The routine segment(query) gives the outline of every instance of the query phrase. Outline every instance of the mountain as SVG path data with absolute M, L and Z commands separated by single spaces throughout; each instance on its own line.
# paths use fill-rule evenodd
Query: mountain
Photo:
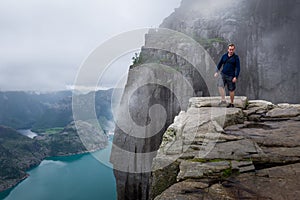
M 37 132 L 41 132 L 47 128 L 64 127 L 73 121 L 72 104 L 72 91 L 66 91 L 42 93 L 15 91 L 7 92 L 0 92 L 0 125 L 11 127 L 17 129 L 31 129 Z M 117 89 L 109 89 L 111 90 L 96 91 L 95 96 L 95 103 L 96 115 L 105 127 L 109 121 L 113 121 L 113 117 L 111 109 L 111 105 L 112 101 L 111 97 L 113 92 L 116 93 L 122 91 Z M 84 98 L 93 95 L 95 93 L 91 92 L 87 94 L 81 94 Z
M 160 27 L 175 30 L 191 37 L 200 43 L 209 53 L 215 63 L 218 63 L 221 55 L 227 51 L 227 44 L 231 43 L 235 43 L 237 47 L 237 53 L 240 57 L 241 63 L 241 75 L 239 79 L 237 93 L 239 95 L 245 95 L 252 99 L 263 99 L 277 103 L 283 102 L 296 103 L 300 101 L 300 91 L 297 89 L 300 85 L 298 65 L 299 61 L 298 55 L 300 48 L 300 41 L 298 36 L 300 31 L 300 27 L 299 23 L 300 15 L 298 11 L 300 4 L 299 0 L 290 0 L 286 1 L 274 0 L 255 0 L 249 1 L 245 0 L 233 1 L 235 0 L 216 1 L 194 0 L 183 0 L 180 7 L 173 13 L 163 21 Z
M 0 191 L 10 188 L 28 176 L 26 172 L 29 169 L 38 165 L 46 157 L 70 155 L 94 151 L 106 147 L 108 140 L 108 133 L 114 129 L 114 117 L 112 111 L 112 107 L 117 102 L 112 98 L 113 92 L 115 96 L 122 91 L 120 88 L 100 91 L 87 93 L 88 94 L 77 94 L 81 100 L 95 98 L 95 105 L 91 105 L 95 110 L 97 119 L 87 118 L 83 120 L 76 119 L 76 123 L 74 122 L 72 110 L 72 91 L 66 91 L 46 93 L 24 92 L 0 92 L 0 183 Z M 31 129 L 39 134 L 32 139 L 22 135 L 14 129 Z M 86 105 L 83 100 L 80 104 L 84 109 Z
M 236 95 L 247 96 L 250 100 L 257 99 L 262 99 L 277 103 L 283 102 L 296 103 L 300 101 L 300 94 L 298 89 L 300 85 L 298 65 L 299 61 L 299 8 L 300 4 L 298 0 L 283 1 L 279 0 L 238 0 L 211 1 L 199 0 L 183 0 L 180 7 L 162 22 L 160 29 L 151 29 L 145 37 L 145 44 L 134 65 L 130 66 L 128 78 L 121 102 L 120 113 L 117 120 L 111 157 L 117 184 L 118 200 L 131 199 L 150 199 L 152 162 L 163 140 L 163 135 L 180 111 L 187 111 L 189 104 L 189 99 L 194 96 L 213 96 L 218 94 L 214 78 L 215 64 L 226 51 L 228 43 L 235 42 L 241 61 L 241 74 L 238 81 Z
M 1 191 L 8 188 L 13 186 L 21 180 L 27 177 L 26 170 L 40 163 L 42 159 L 46 157 L 46 148 L 42 144 L 35 140 L 31 140 L 31 139 L 18 133 L 18 132 L 13 129 L 4 126 L 0 126 L 0 154 L 1 152 L 0 161 L 0 166 L 1 170 L 0 175 L 0 189 Z
M 8 127 L 0 126 L 0 191 L 10 188 L 28 176 L 26 171 L 33 167 L 37 166 L 41 161 L 47 157 L 72 155 L 74 154 L 83 153 L 105 148 L 107 146 L 108 138 L 106 134 L 103 131 L 96 128 L 91 124 L 82 121 L 78 121 L 77 124 L 71 123 L 62 130 L 56 133 L 48 134 L 47 133 L 38 135 L 32 139 L 22 135 L 14 129 Z

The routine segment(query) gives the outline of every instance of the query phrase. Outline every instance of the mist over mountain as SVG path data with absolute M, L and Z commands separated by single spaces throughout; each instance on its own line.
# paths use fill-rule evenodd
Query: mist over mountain
M 112 107 L 114 103 L 113 96 L 123 91 L 121 89 L 111 89 L 107 90 L 101 90 L 84 94 L 76 93 L 81 100 L 95 98 L 95 102 L 96 120 L 88 118 L 83 121 L 77 120 L 75 126 L 72 110 L 72 91 L 64 91 L 43 93 L 18 91 L 0 92 L 0 167 L 1 171 L 0 176 L 0 191 L 10 188 L 28 176 L 27 170 L 38 165 L 43 159 L 53 156 L 64 156 L 88 152 L 98 150 L 106 147 L 108 142 L 108 135 L 114 128 L 114 117 L 112 113 Z M 19 133 L 16 129 L 30 129 L 37 133 L 37 136 L 30 138 Z M 84 108 L 86 105 L 84 101 L 80 101 L 80 105 Z M 95 124 L 94 123 L 100 124 L 100 127 Z
M 56 127 L 64 127 L 73 121 L 72 108 L 72 91 L 64 91 L 43 93 L 16 91 L 9 91 L 7 92 L 0 92 L 0 125 L 3 125 L 17 129 L 32 129 L 36 131 L 40 129 L 44 129 Z M 105 123 L 108 121 L 113 121 L 113 117 L 111 109 L 111 98 L 113 91 L 117 93 L 117 89 L 111 89 L 109 90 L 97 91 L 95 94 L 95 106 L 97 117 L 101 122 Z M 81 95 L 83 96 L 94 95 L 91 91 L 90 93 Z
M 233 0 L 216 1 L 194 0 L 183 0 L 180 7 L 162 22 L 160 28 L 167 28 L 181 32 L 191 37 L 201 44 L 209 53 L 215 63 L 218 63 L 221 55 L 227 51 L 227 44 L 231 43 L 235 43 L 237 48 L 236 51 L 240 58 L 241 64 L 241 71 L 238 83 L 237 95 L 247 95 L 251 99 L 265 99 L 276 103 L 285 102 L 295 103 L 300 102 L 300 95 L 299 62 L 300 42 L 299 38 L 300 28 L 299 20 L 300 16 L 299 10 L 300 6 L 300 2 L 297 0 L 282 1 L 278 0 L 241 0 L 237 1 Z

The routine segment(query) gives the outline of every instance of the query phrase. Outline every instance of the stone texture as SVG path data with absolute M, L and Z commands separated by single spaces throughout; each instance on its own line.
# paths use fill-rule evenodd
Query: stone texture
M 295 199 L 299 199 L 300 190 L 299 192 L 300 184 L 300 164 L 294 164 L 283 166 L 270 168 L 256 171 L 256 173 L 248 173 L 242 174 L 236 178 L 236 180 L 230 186 L 234 189 L 232 189 L 235 196 L 241 199 L 274 199 L 278 200 Z
M 162 158 L 156 157 L 153 165 L 152 179 L 151 180 L 151 185 L 154 187 L 151 187 L 150 196 L 151 199 L 155 198 L 157 195 L 161 194 L 164 190 L 177 182 L 177 177 L 179 170 L 179 162 L 171 162 L 173 163 L 169 165 L 168 166 L 169 162 L 168 160 L 166 165 L 165 162 L 166 162 L 165 157 L 163 158 Z M 161 166 L 167 166 L 162 169 L 157 169 Z M 154 166 L 154 165 L 158 165 L 156 166 Z
M 274 118 L 295 117 L 299 115 L 300 115 L 300 109 L 299 109 L 295 107 L 289 107 L 285 108 L 275 108 L 271 110 L 268 112 L 267 112 L 266 116 L 269 117 Z
M 241 139 L 243 140 L 232 141 L 228 141 L 221 143 L 216 143 L 214 147 L 211 151 L 206 154 L 205 158 L 210 159 L 226 159 L 239 160 L 248 159 L 256 156 L 260 153 L 257 149 L 255 143 L 251 140 L 245 139 Z M 201 158 L 202 155 L 200 157 L 196 156 L 195 158 Z
M 160 27 L 171 29 L 192 37 L 198 43 L 208 52 L 200 51 L 194 45 L 179 34 L 167 35 L 160 31 L 152 30 L 145 36 L 145 43 L 140 54 L 140 64 L 157 63 L 169 66 L 173 69 L 165 72 L 159 66 L 143 71 L 136 64 L 130 67 L 127 84 L 124 93 L 122 103 L 129 104 L 130 115 L 135 123 L 143 127 L 148 126 L 144 132 L 147 136 L 153 135 L 144 139 L 138 138 L 127 134 L 132 133 L 133 135 L 142 133 L 128 123 L 128 116 L 124 117 L 126 123 L 131 129 L 127 132 L 117 126 L 115 132 L 114 145 L 129 152 L 154 152 L 159 149 L 164 133 L 173 122 L 174 117 L 182 110 L 187 111 L 189 99 L 195 96 L 210 96 L 217 95 L 217 89 L 213 76 L 215 65 L 219 60 L 221 55 L 226 52 L 227 44 L 233 42 L 237 44 L 238 54 L 241 59 L 242 72 L 239 78 L 236 94 L 242 96 L 246 96 L 250 99 L 265 99 L 274 103 L 283 102 L 297 103 L 300 99 L 300 83 L 298 66 L 299 60 L 299 30 L 298 21 L 300 4 L 295 0 L 288 1 L 276 0 L 265 0 L 239 1 L 229 0 L 224 3 L 215 3 L 202 0 L 183 0 L 180 7 L 162 22 Z M 150 174 L 131 174 L 114 170 L 116 178 L 119 199 L 148 199 L 149 183 Z M 269 121 L 287 120 L 288 118 L 274 118 L 265 116 L 269 110 L 258 108 L 243 112 L 240 108 L 228 109 L 234 113 L 232 118 L 225 120 L 221 113 L 212 120 L 220 124 L 227 126 L 238 123 L 242 123 L 246 120 Z M 183 153 L 177 156 L 188 159 L 196 156 L 198 152 L 185 147 L 194 142 L 188 133 L 198 134 L 197 130 L 201 124 L 198 119 L 188 118 L 189 124 L 184 131 L 179 131 L 174 140 L 183 139 Z M 111 160 L 116 168 L 120 165 L 129 168 L 136 168 L 140 170 L 141 166 L 134 166 L 137 157 L 128 157 L 113 147 Z M 195 149 L 205 149 L 202 144 L 209 143 L 219 131 L 213 131 L 208 139 L 197 138 Z M 180 76 L 176 76 L 174 71 L 178 71 L 189 83 L 193 88 L 193 93 L 189 93 L 188 87 L 177 85 Z M 191 108 L 189 115 L 193 114 L 202 119 L 201 110 L 204 116 L 211 116 L 211 111 L 200 108 Z M 133 85 L 139 85 L 141 79 L 146 83 L 152 83 L 139 88 L 134 92 L 131 99 L 127 101 L 126 95 L 135 89 Z M 163 112 L 152 113 L 150 118 L 150 108 L 156 104 L 160 104 L 165 109 L 166 117 Z M 138 161 L 148 167 L 151 166 L 153 157 Z M 174 143 L 172 138 L 166 139 L 166 145 L 169 139 Z M 168 87 L 161 86 L 166 83 Z M 181 94 L 176 96 L 173 92 Z M 159 124 L 165 120 L 164 125 Z M 263 149 L 257 149 L 260 153 Z M 209 119 L 204 123 L 209 123 Z M 215 130 L 209 128 L 205 130 Z M 153 78 L 155 83 L 151 82 Z M 213 5 L 210 9 L 209 5 Z
M 231 162 L 231 166 L 232 170 L 235 170 L 241 173 L 250 171 L 254 171 L 255 170 L 255 166 L 254 166 L 252 161 L 242 161 L 232 160 Z
M 209 52 L 216 64 L 219 60 L 221 55 L 227 51 L 227 44 L 232 42 L 237 44 L 238 55 L 241 59 L 242 72 L 239 79 L 237 91 L 238 95 L 246 95 L 251 99 L 265 99 L 274 103 L 287 102 L 295 103 L 300 102 L 300 90 L 298 89 L 300 85 L 298 66 L 299 60 L 299 41 L 298 37 L 300 30 L 297 20 L 299 17 L 299 3 L 295 0 L 284 2 L 280 0 L 256 0 L 248 1 L 244 0 L 240 1 L 228 0 L 223 4 L 196 0 L 184 0 L 179 8 L 167 18 L 163 22 L 161 27 L 179 31 L 192 37 L 197 41 Z M 284 55 L 286 59 L 282 59 L 280 55 Z
M 209 187 L 209 185 L 205 183 L 201 182 L 183 181 L 184 182 L 180 182 L 173 185 L 160 195 L 155 198 L 155 200 L 194 200 L 205 199 L 209 200 L 218 199 L 224 199 L 231 200 L 235 199 L 233 195 L 231 194 L 224 188 L 219 184 L 215 184 Z
M 209 177 L 213 178 L 215 176 L 219 177 L 220 175 L 221 177 L 222 171 L 223 171 L 230 168 L 230 163 L 229 161 L 225 161 L 209 162 L 205 163 L 189 161 L 182 161 L 180 164 L 180 171 L 177 177 L 178 182 L 179 181 L 192 178 L 193 179 L 197 179 L 210 176 Z
M 195 98 L 190 98 L 189 103 L 190 104 L 189 107 L 193 107 L 197 108 L 204 107 L 217 107 L 221 100 L 219 96 L 217 97 L 204 97 L 200 98 L 194 97 Z M 237 96 L 239 97 L 235 97 L 235 99 L 234 103 L 235 107 L 241 108 L 245 108 L 247 105 L 247 101 L 248 101 L 247 97 L 243 96 Z M 227 95 L 226 100 L 229 104 L 230 100 L 230 99 Z
M 207 200 L 214 199 L 253 199 L 257 200 L 274 199 L 279 200 L 294 199 L 298 199 L 300 192 L 299 190 L 300 186 L 299 182 L 300 180 L 300 163 L 277 167 L 276 167 L 255 171 L 257 172 L 244 173 L 230 179 L 224 180 L 217 184 L 204 182 L 193 180 L 188 180 L 174 184 L 166 190 L 160 195 L 155 198 L 155 200 L 182 199 L 186 200 L 203 199 Z
M 275 189 L 280 191 L 279 199 L 292 198 L 299 193 L 295 189 L 295 194 L 291 194 L 285 191 L 286 188 L 295 188 L 296 182 L 299 178 L 295 177 L 291 178 L 290 174 L 298 174 L 298 164 L 292 163 L 300 163 L 300 122 L 292 116 L 275 121 L 271 119 L 278 119 L 277 115 L 273 117 L 269 116 L 269 121 L 258 121 L 248 117 L 254 115 L 249 113 L 255 109 L 255 114 L 260 116 L 273 110 L 280 109 L 298 109 L 298 104 L 291 105 L 287 104 L 275 105 L 266 101 L 250 101 L 248 105 L 242 110 L 239 108 L 233 108 L 208 107 L 209 98 L 194 98 L 189 102 L 201 102 L 201 105 L 207 106 L 195 106 L 195 103 L 190 103 L 190 108 L 185 112 L 181 112 L 172 125 L 170 125 L 171 133 L 167 131 L 164 135 L 172 135 L 171 139 L 165 141 L 164 146 L 168 146 L 168 144 L 176 144 L 176 141 L 180 141 L 180 147 L 182 144 L 182 152 L 173 153 L 171 157 L 163 153 L 163 146 L 159 149 L 157 157 L 159 161 L 153 161 L 158 166 L 166 165 L 163 160 L 168 160 L 169 163 L 176 161 L 176 166 L 180 167 L 172 170 L 173 185 L 164 188 L 160 187 L 162 193 L 156 192 L 156 199 L 241 199 L 245 198 L 252 199 L 275 199 L 276 195 L 271 194 L 271 188 L 264 193 L 263 187 L 273 188 L 273 183 Z M 220 126 L 220 120 L 217 118 L 221 116 L 221 112 L 225 117 L 223 127 Z M 161 175 L 165 171 L 169 174 L 168 167 L 162 167 L 160 170 Z M 278 189 L 281 183 L 287 184 L 284 188 Z M 152 178 L 157 179 L 154 171 Z M 234 120 L 236 118 L 244 119 L 242 121 Z M 204 114 L 211 117 L 205 119 Z M 204 184 L 206 187 L 199 187 Z M 176 181 L 173 180 L 176 175 Z M 181 133 L 177 135 L 173 133 Z M 245 121 L 245 116 L 248 116 Z
M 254 108 L 252 107 L 260 108 L 265 110 L 269 110 L 273 108 L 274 108 L 275 105 L 271 102 L 263 100 L 249 100 L 248 103 L 247 109 Z
M 274 122 L 272 121 L 255 123 L 255 122 L 246 123 L 243 125 L 239 125 L 231 126 L 226 128 L 226 133 L 231 135 L 247 137 L 256 143 L 263 152 L 263 156 L 254 159 L 258 163 L 285 163 L 298 162 L 300 157 L 299 151 L 300 141 L 300 134 L 299 136 L 300 125 L 299 121 L 289 120 L 284 120 L 286 121 Z

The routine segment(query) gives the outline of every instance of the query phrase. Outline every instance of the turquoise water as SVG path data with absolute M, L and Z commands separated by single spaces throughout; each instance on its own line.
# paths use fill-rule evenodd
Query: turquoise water
M 106 149 L 95 152 L 94 155 L 105 163 L 105 165 L 98 161 L 95 157 L 90 154 L 86 154 L 63 157 L 53 157 L 45 160 L 37 167 L 29 171 L 30 176 L 15 187 L 12 190 L 0 193 L 0 199 L 11 200 L 87 200 L 116 200 L 116 191 L 115 180 L 112 168 L 107 166 L 111 164 L 108 162 L 111 149 L 111 143 Z

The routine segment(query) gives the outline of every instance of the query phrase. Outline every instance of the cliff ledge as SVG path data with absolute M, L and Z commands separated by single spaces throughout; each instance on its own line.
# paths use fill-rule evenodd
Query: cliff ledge
M 189 107 L 186 112 L 182 111 L 175 117 L 174 121 L 163 135 L 163 140 L 157 155 L 153 160 L 151 180 L 151 198 L 156 200 L 163 199 L 186 199 L 190 200 L 197 199 L 296 199 L 299 193 L 300 171 L 300 137 L 299 133 L 300 127 L 300 104 L 275 104 L 262 100 L 249 100 L 245 97 L 236 97 L 235 108 L 216 107 L 220 98 L 214 97 L 194 97 L 189 100 Z

